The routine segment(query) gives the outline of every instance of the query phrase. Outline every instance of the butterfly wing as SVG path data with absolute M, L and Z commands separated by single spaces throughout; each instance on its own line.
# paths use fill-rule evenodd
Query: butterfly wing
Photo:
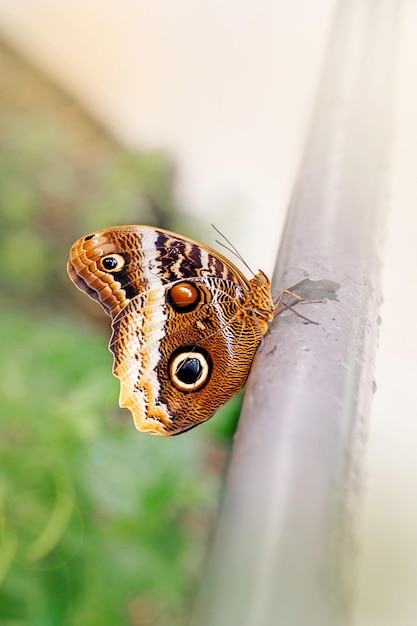
M 112 318 L 113 331 L 110 348 L 114 355 L 114 373 L 121 381 L 120 405 L 130 409 L 138 429 L 161 434 L 176 434 L 206 420 L 244 385 L 263 333 L 255 315 L 248 313 L 247 302 L 250 291 L 249 283 L 237 268 L 223 256 L 207 247 L 164 230 L 141 226 L 122 226 L 96 232 L 77 241 L 72 247 L 67 271 L 76 286 L 98 301 Z
M 80 239 L 72 246 L 68 263 L 68 273 L 75 285 L 101 304 L 106 312 L 113 318 L 134 298 L 139 294 L 188 277 L 216 276 L 247 287 L 246 278 L 227 258 L 203 245 L 165 230 L 144 226 L 128 225 L 101 230 Z
M 143 293 L 128 304 L 114 320 L 110 348 L 114 355 L 114 373 L 121 381 L 120 405 L 131 409 L 137 429 L 167 435 L 179 433 L 209 419 L 217 409 L 240 390 L 245 383 L 256 351 L 261 341 L 262 333 L 254 317 L 246 315 L 241 303 L 242 289 L 234 283 L 215 277 L 206 277 L 189 282 L 201 295 L 193 310 L 181 311 L 172 300 L 171 293 L 177 283 Z

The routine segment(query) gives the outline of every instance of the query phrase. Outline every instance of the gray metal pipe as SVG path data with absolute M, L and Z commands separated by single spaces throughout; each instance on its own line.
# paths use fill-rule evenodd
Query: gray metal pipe
M 347 0 L 339 4 L 328 50 L 311 131 L 289 211 L 273 282 L 276 294 L 280 289 L 303 279 L 297 293 L 311 298 L 327 296 L 326 303 L 296 305 L 298 310 L 320 324 L 308 324 L 288 311 L 277 317 L 253 366 L 213 540 L 193 619 L 192 626 L 337 626 L 350 623 L 353 558 L 356 544 L 355 527 L 367 425 L 374 386 L 373 375 L 381 294 L 380 289 L 381 243 L 385 211 L 385 176 L 388 159 L 399 3 L 392 0 Z

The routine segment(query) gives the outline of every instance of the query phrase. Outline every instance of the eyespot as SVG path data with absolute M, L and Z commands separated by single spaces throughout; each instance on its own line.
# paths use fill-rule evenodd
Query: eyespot
M 179 390 L 185 392 L 193 392 L 201 389 L 208 381 L 210 377 L 212 369 L 212 364 L 209 354 L 204 350 L 200 348 L 193 348 L 190 346 L 184 346 L 175 351 L 171 357 L 169 365 L 169 376 L 174 386 Z
M 104 257 L 100 259 L 99 264 L 104 271 L 112 273 L 121 271 L 125 265 L 125 261 L 124 257 L 120 254 L 112 254 Z
M 194 310 L 200 302 L 202 296 L 199 290 L 194 284 L 186 282 L 182 282 L 174 285 L 168 292 L 168 300 L 171 305 L 177 312 L 184 313 Z

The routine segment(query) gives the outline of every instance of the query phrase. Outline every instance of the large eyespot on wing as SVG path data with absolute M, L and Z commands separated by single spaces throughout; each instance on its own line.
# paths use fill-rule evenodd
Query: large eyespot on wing
M 209 382 L 213 368 L 212 361 L 210 354 L 199 346 L 195 345 L 189 346 L 187 345 L 178 347 L 171 355 L 169 365 L 169 377 L 171 382 L 179 391 L 191 393 L 200 390 Z
M 219 278 L 208 278 L 193 282 L 196 291 L 191 290 L 190 301 L 194 298 L 196 292 L 203 293 L 209 289 L 210 300 L 202 296 L 197 307 L 185 312 L 178 309 L 178 302 L 172 303 L 171 285 L 144 293 L 128 303 L 113 322 L 113 335 L 109 347 L 114 355 L 114 373 L 121 381 L 120 405 L 131 409 L 137 429 L 157 434 L 170 435 L 181 433 L 210 418 L 220 406 L 237 393 L 245 383 L 256 351 L 261 340 L 261 332 L 252 315 L 248 314 L 242 306 L 240 286 Z

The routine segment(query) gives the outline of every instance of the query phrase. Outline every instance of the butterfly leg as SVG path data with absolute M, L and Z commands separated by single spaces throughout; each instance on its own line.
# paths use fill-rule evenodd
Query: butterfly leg
M 310 319 L 296 311 L 294 307 L 296 305 L 290 305 L 283 301 L 284 296 L 287 295 L 297 300 L 296 304 L 302 302 L 311 303 L 322 303 L 324 300 L 314 300 L 303 298 L 303 297 L 288 289 L 282 289 L 280 294 L 278 298 L 274 303 L 275 307 L 274 318 L 280 314 L 284 310 L 289 310 L 297 316 L 306 321 L 310 323 L 318 325 L 318 323 Z

